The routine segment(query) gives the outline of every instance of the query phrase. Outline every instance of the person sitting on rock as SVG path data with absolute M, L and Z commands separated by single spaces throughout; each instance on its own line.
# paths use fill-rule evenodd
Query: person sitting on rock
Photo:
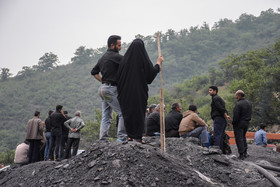
M 260 126 L 259 132 L 258 130 L 255 134 L 255 144 L 258 145 L 266 147 L 267 143 L 266 129 L 266 125 L 262 123 Z
M 207 131 L 207 128 L 208 126 L 203 119 L 200 118 L 197 113 L 198 113 L 197 108 L 195 105 L 190 105 L 188 110 L 187 111 L 183 113 L 183 118 L 180 124 L 179 129 L 179 135 L 184 138 L 189 137 L 195 137 L 200 138 L 202 145 L 204 145 L 209 142 Z
M 147 136 L 160 136 L 160 104 L 158 104 L 155 109 L 155 111 L 148 116 L 146 120 L 147 128 Z
M 20 144 L 16 147 L 14 159 L 14 163 L 19 166 L 25 165 L 29 163 L 28 156 L 29 147 L 29 143 L 26 139 L 24 142 Z
M 173 103 L 172 106 L 172 110 L 166 115 L 165 120 L 165 132 L 166 132 L 165 136 L 168 137 L 179 137 L 179 131 L 178 133 L 179 126 L 183 116 L 182 117 L 181 110 L 181 104 L 179 103 Z

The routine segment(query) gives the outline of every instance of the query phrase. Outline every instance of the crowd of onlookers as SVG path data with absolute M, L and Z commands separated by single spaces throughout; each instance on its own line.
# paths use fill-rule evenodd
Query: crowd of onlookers
M 180 137 L 184 138 L 189 137 L 194 137 L 199 138 L 202 146 L 209 147 L 210 145 L 219 147 L 225 155 L 231 153 L 229 142 L 229 137 L 225 132 L 226 126 L 229 124 L 233 126 L 235 138 L 238 149 L 240 159 L 244 159 L 248 156 L 247 151 L 246 133 L 249 126 L 249 122 L 251 119 L 252 107 L 249 101 L 245 100 L 243 90 L 238 90 L 235 95 L 237 101 L 233 113 L 233 119 L 227 115 L 227 111 L 225 108 L 225 104 L 221 97 L 217 95 L 218 88 L 212 85 L 209 89 L 209 93 L 212 97 L 211 110 L 211 117 L 213 120 L 213 128 L 208 130 L 208 125 L 204 120 L 199 117 L 197 107 L 194 105 L 190 105 L 187 111 L 181 113 L 181 103 L 173 103 L 171 110 L 165 117 L 165 137 Z M 147 108 L 144 134 L 148 136 L 160 136 L 160 105 L 153 104 L 148 108 Z M 265 146 L 267 145 L 266 131 L 266 126 L 263 124 L 260 125 L 260 130 L 255 133 L 255 144 Z
M 77 154 L 78 149 L 81 135 L 80 131 L 85 125 L 84 121 L 81 118 L 81 111 L 76 111 L 73 118 L 69 117 L 67 111 L 63 111 L 63 106 L 57 104 L 55 112 L 51 110 L 49 111 L 47 119 L 43 122 L 40 118 L 40 111 L 35 111 L 33 118 L 28 121 L 26 129 L 26 134 L 25 141 L 17 146 L 15 153 L 14 163 L 19 165 L 23 165 L 39 161 L 48 160 L 58 160 L 69 158 Z

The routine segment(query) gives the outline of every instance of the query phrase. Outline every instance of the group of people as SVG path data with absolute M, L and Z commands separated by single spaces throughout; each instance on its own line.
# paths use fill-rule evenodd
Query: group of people
M 29 120 L 27 124 L 25 141 L 17 146 L 15 153 L 14 163 L 19 165 L 23 165 L 39 161 L 46 160 L 59 160 L 68 158 L 77 154 L 78 149 L 80 140 L 80 131 L 85 125 L 84 121 L 81 118 L 81 111 L 76 111 L 73 118 L 69 117 L 67 111 L 63 111 L 63 105 L 57 105 L 55 112 L 51 110 L 49 111 L 47 119 L 43 122 L 40 118 L 40 111 L 35 111 L 33 118 Z M 71 149 L 73 150 L 71 155 Z
M 149 136 L 159 135 L 159 126 L 160 118 L 159 113 L 160 105 L 150 105 L 149 112 L 146 116 L 146 111 L 148 96 L 148 84 L 151 84 L 160 71 L 162 63 L 164 60 L 162 56 L 158 57 L 156 65 L 153 65 L 146 51 L 144 43 L 141 39 L 135 39 L 131 44 L 123 56 L 119 54 L 121 47 L 121 36 L 113 35 L 108 38 L 107 44 L 109 48 L 93 68 L 91 73 L 96 79 L 102 83 L 98 90 L 98 92 L 102 100 L 102 118 L 100 128 L 99 140 L 104 140 L 108 139 L 108 133 L 111 123 L 113 109 L 118 115 L 118 120 L 117 141 L 124 142 L 135 140 L 134 141 L 145 143 L 142 139 L 143 132 Z M 23 161 L 19 159 L 21 163 L 31 163 L 39 161 L 39 155 L 41 141 L 45 139 L 44 160 L 60 160 L 71 156 L 71 147 L 73 146 L 73 155 L 77 154 L 80 138 L 80 131 L 85 125 L 81 117 L 81 112 L 77 111 L 74 118 L 68 117 L 67 112 L 62 110 L 63 106 L 57 104 L 55 112 L 49 110 L 49 116 L 43 123 L 40 118 L 40 112 L 36 111 L 33 118 L 28 121 L 26 139 L 24 143 L 19 145 L 17 149 L 28 152 L 28 160 Z M 190 105 L 188 110 L 182 114 L 180 103 L 173 103 L 171 111 L 165 116 L 166 131 L 165 133 L 166 137 L 199 137 L 203 146 L 209 144 L 209 136 L 207 130 L 208 125 L 198 115 L 197 107 L 194 105 Z M 247 157 L 247 152 L 246 133 L 251 119 L 252 107 L 249 101 L 245 99 L 245 95 L 242 90 L 238 90 L 235 95 L 237 102 L 234 109 L 232 123 L 239 154 L 239 158 L 243 159 Z M 218 94 L 218 88 L 212 85 L 209 89 L 209 93 L 212 97 L 211 110 L 211 117 L 213 120 L 214 134 L 214 145 L 222 149 L 226 126 L 231 119 L 225 107 L 225 102 Z M 18 155 L 20 151 L 16 151 L 15 162 Z
M 181 115 L 181 103 L 173 103 L 172 106 L 171 111 L 166 115 L 165 120 L 165 137 L 195 137 L 200 138 L 202 147 L 203 146 L 209 147 L 210 143 L 210 135 L 208 131 L 208 124 L 204 120 L 199 117 L 196 105 L 190 105 L 188 110 Z M 247 152 L 246 133 L 248 129 L 251 118 L 252 111 L 252 107 L 249 101 L 245 99 L 245 95 L 242 90 L 238 90 L 235 94 L 235 98 L 238 99 L 233 112 L 233 118 L 232 123 L 239 154 L 239 158 L 242 159 L 246 158 L 248 156 Z M 212 85 L 209 89 L 209 93 L 212 98 L 211 109 L 211 117 L 213 120 L 213 135 L 211 140 L 211 145 L 217 146 L 225 153 L 231 153 L 231 151 L 227 152 L 225 143 L 227 138 L 225 131 L 228 124 L 232 125 L 230 122 L 231 119 L 226 109 L 224 100 L 218 95 L 218 87 Z M 159 105 L 154 105 L 154 104 L 149 107 L 149 111 L 153 112 L 147 114 L 146 124 L 146 134 L 149 136 L 155 136 L 160 135 L 160 122 Z
M 148 83 L 150 85 L 160 71 L 163 60 L 162 56 L 158 57 L 156 65 L 153 65 L 146 51 L 144 43 L 141 39 L 135 39 L 131 44 L 123 56 L 119 54 L 121 47 L 121 36 L 113 35 L 109 37 L 107 42 L 108 48 L 107 52 L 101 57 L 93 68 L 91 73 L 96 79 L 102 83 L 98 91 L 102 101 L 102 119 L 100 127 L 100 140 L 104 140 L 108 139 L 108 131 L 110 127 L 112 116 L 112 109 L 118 114 L 118 120 L 117 141 L 125 142 L 129 140 L 134 140 L 143 143 L 142 136 L 144 131 L 148 136 L 159 135 L 159 105 L 152 105 L 150 108 L 150 114 L 146 117 L 145 113 L 147 104 L 148 94 Z M 165 119 L 166 125 L 166 137 L 188 137 L 193 136 L 200 137 L 203 145 L 209 143 L 207 132 L 208 125 L 198 115 L 197 108 L 194 104 L 189 106 L 189 110 L 181 114 L 181 105 L 175 102 L 172 106 L 172 111 L 168 113 Z M 252 107 L 249 101 L 244 98 L 245 94 L 242 90 L 238 90 L 235 95 L 237 102 L 234 109 L 233 119 L 232 123 L 236 139 L 240 159 L 244 159 L 247 155 L 246 133 L 251 119 Z M 225 101 L 217 94 L 219 89 L 215 86 L 211 86 L 208 93 L 212 96 L 211 111 L 211 117 L 214 122 L 214 145 L 223 149 L 223 141 L 227 124 L 231 119 L 225 107 Z

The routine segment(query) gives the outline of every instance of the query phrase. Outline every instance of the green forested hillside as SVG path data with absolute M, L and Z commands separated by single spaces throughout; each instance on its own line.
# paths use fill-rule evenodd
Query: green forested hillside
M 178 99 L 187 104 L 194 100 L 203 110 L 207 110 L 206 101 L 211 98 L 201 97 L 199 100 L 189 97 L 198 91 L 205 95 L 207 94 L 206 87 L 200 91 L 201 85 L 212 83 L 220 85 L 224 85 L 225 81 L 232 81 L 229 77 L 222 79 L 225 75 L 223 71 L 227 71 L 233 80 L 232 90 L 242 83 L 242 76 L 238 80 L 235 76 L 243 75 L 245 70 L 252 70 L 244 68 L 239 71 L 235 69 L 235 65 L 230 66 L 231 61 L 227 57 L 233 53 L 238 54 L 251 50 L 265 48 L 280 38 L 280 14 L 271 10 L 263 11 L 259 17 L 246 14 L 241 15 L 238 20 L 233 21 L 226 19 L 219 20 L 211 29 L 206 22 L 201 26 L 196 26 L 176 32 L 171 29 L 165 33 L 161 33 L 161 39 L 162 53 L 165 59 L 163 66 L 164 86 L 166 93 L 166 102 Z M 59 58 L 55 54 L 47 53 L 39 60 L 38 65 L 31 67 L 23 67 L 16 77 L 8 78 L 2 68 L 0 87 L 0 153 L 6 149 L 14 149 L 18 143 L 24 139 L 26 122 L 32 117 L 35 110 L 41 111 L 41 118 L 45 119 L 48 109 L 54 109 L 57 104 L 61 104 L 71 115 L 76 110 L 81 110 L 85 119 L 90 120 L 94 120 L 95 114 L 95 107 L 100 108 L 100 99 L 97 92 L 100 83 L 93 78 L 89 73 L 106 48 L 94 49 L 87 49 L 81 45 L 76 51 L 68 65 L 56 66 Z M 148 53 L 154 63 L 157 58 L 157 44 L 155 40 L 156 36 L 144 36 L 138 35 L 135 37 L 144 39 Z M 154 95 L 158 93 L 159 83 L 159 75 L 150 87 L 150 95 Z M 226 58 L 223 62 L 224 63 L 219 71 L 211 67 L 218 67 L 218 62 Z M 122 54 L 124 53 L 129 44 L 123 44 Z M 212 76 L 208 81 L 208 72 Z M 200 75 L 192 80 L 185 80 Z M 179 84 L 173 88 L 174 82 Z M 149 101 L 153 103 L 153 98 Z M 166 90 L 172 90 L 170 93 Z M 237 74 L 233 74 L 236 70 Z

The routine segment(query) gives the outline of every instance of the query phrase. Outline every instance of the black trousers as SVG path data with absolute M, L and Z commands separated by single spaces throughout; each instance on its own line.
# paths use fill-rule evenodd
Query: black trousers
M 65 156 L 64 158 L 70 158 L 71 148 L 73 145 L 73 149 L 72 156 L 75 156 L 77 153 L 79 145 L 80 138 L 68 138 L 67 142 L 67 146 Z
M 61 147 L 60 154 L 61 152 L 60 158 L 64 158 L 65 156 L 66 149 L 67 145 L 68 135 L 62 135 L 61 138 Z
M 246 134 L 249 126 L 249 122 L 247 121 L 242 121 L 238 123 L 239 124 L 233 126 L 235 139 L 239 154 L 245 154 L 243 153 L 247 152 L 247 147 L 248 149 L 247 145 Z
M 174 130 L 172 129 L 167 132 L 165 132 L 165 136 L 168 137 L 178 137 L 179 138 L 180 137 L 179 134 L 178 130 Z
M 54 159 L 54 153 L 55 155 L 55 159 L 60 159 L 61 151 L 61 135 L 55 136 L 52 135 L 51 149 L 50 150 L 49 158 L 52 160 Z
M 33 163 L 39 161 L 40 144 L 40 142 L 42 140 L 27 140 L 30 142 L 29 145 L 28 158 L 29 156 L 29 163 Z

